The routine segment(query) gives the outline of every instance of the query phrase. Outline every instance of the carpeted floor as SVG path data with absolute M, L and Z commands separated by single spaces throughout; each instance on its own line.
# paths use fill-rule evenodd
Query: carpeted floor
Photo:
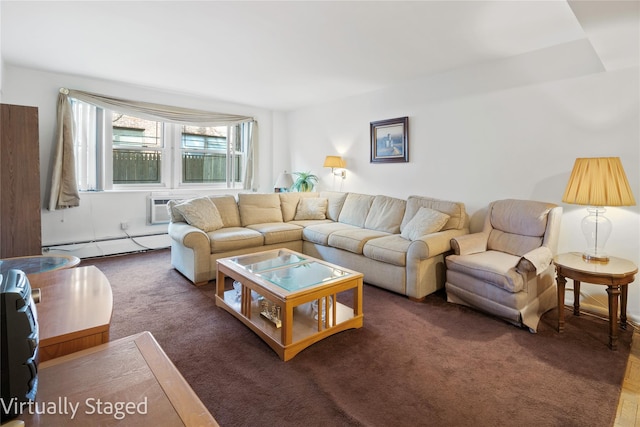
M 151 332 L 221 426 L 446 426 L 609 426 L 613 423 L 633 331 L 621 331 L 618 352 L 608 350 L 607 321 L 589 316 L 573 317 L 567 309 L 565 333 L 556 332 L 557 310 L 544 315 L 538 334 L 534 334 L 467 308 L 447 303 L 443 293 L 430 295 L 425 303 L 415 303 L 406 298 L 369 285 L 364 288 L 364 328 L 343 332 L 316 343 L 288 362 L 283 362 L 261 339 L 228 313 L 215 306 L 213 283 L 198 289 L 171 267 L 169 250 L 162 250 L 117 257 L 83 260 L 81 265 L 95 265 L 106 274 L 113 288 L 114 304 L 111 331 L 111 340 L 146 330 Z

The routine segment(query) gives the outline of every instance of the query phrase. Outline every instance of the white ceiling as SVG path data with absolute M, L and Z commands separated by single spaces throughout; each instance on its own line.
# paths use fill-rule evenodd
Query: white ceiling
M 2 59 L 7 64 L 103 79 L 278 110 L 287 110 L 371 91 L 453 69 L 510 57 L 589 37 L 602 60 L 620 67 L 638 63 L 638 2 L 560 1 L 206 1 L 2 1 L 0 5 Z

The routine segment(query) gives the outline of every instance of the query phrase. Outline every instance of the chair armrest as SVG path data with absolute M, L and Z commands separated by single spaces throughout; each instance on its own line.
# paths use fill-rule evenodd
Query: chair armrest
M 452 249 L 456 255 L 467 255 L 475 253 L 484 252 L 487 250 L 488 234 L 480 232 L 481 233 L 464 234 L 466 235 L 459 236 L 452 238 L 450 243 Z
M 532 272 L 539 274 L 548 268 L 552 261 L 553 255 L 550 249 L 544 245 L 529 252 L 522 256 L 516 267 L 516 270 L 523 273 Z

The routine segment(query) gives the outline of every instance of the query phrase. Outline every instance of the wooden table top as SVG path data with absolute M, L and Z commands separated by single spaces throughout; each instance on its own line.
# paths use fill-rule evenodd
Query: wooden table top
M 582 254 L 577 252 L 562 253 L 554 257 L 553 261 L 555 265 L 560 267 L 565 270 L 568 269 L 578 273 L 583 273 L 593 275 L 597 277 L 625 277 L 635 275 L 638 271 L 637 266 L 632 262 L 622 258 L 614 257 L 610 257 L 609 262 L 605 263 L 597 261 L 591 261 L 583 259 Z
M 40 331 L 39 336 L 41 345 L 45 346 L 68 340 L 70 335 L 94 329 L 98 331 L 109 326 L 111 318 L 113 305 L 113 298 L 111 286 L 105 275 L 96 266 L 87 266 L 27 275 L 32 289 L 40 289 L 40 302 L 36 304 L 36 309 L 39 320 Z
M 215 420 L 151 334 L 144 332 L 41 363 L 38 371 L 39 383 L 35 403 L 48 405 L 51 411 L 44 414 L 23 413 L 16 418 L 24 421 L 26 426 L 65 426 L 132 425 L 139 426 L 219 426 Z

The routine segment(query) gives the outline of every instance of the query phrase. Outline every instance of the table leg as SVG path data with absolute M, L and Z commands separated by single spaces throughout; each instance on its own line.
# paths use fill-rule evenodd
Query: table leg
M 623 330 L 627 330 L 627 318 L 626 313 L 627 303 L 627 299 L 628 285 L 621 285 L 620 288 L 621 292 L 620 299 L 620 326 Z
M 566 280 L 564 276 L 557 274 L 557 289 L 558 311 L 558 331 L 563 333 L 565 320 L 564 319 L 564 310 L 565 290 Z
M 580 310 L 580 288 L 581 282 L 574 279 L 574 310 L 573 314 L 576 316 L 580 316 L 579 308 Z
M 617 343 L 618 337 L 617 331 L 618 327 L 617 322 L 618 302 L 618 298 L 620 294 L 620 287 L 615 285 L 609 285 L 607 289 L 609 305 L 609 321 L 610 325 L 609 332 L 609 346 L 611 350 L 617 350 Z

